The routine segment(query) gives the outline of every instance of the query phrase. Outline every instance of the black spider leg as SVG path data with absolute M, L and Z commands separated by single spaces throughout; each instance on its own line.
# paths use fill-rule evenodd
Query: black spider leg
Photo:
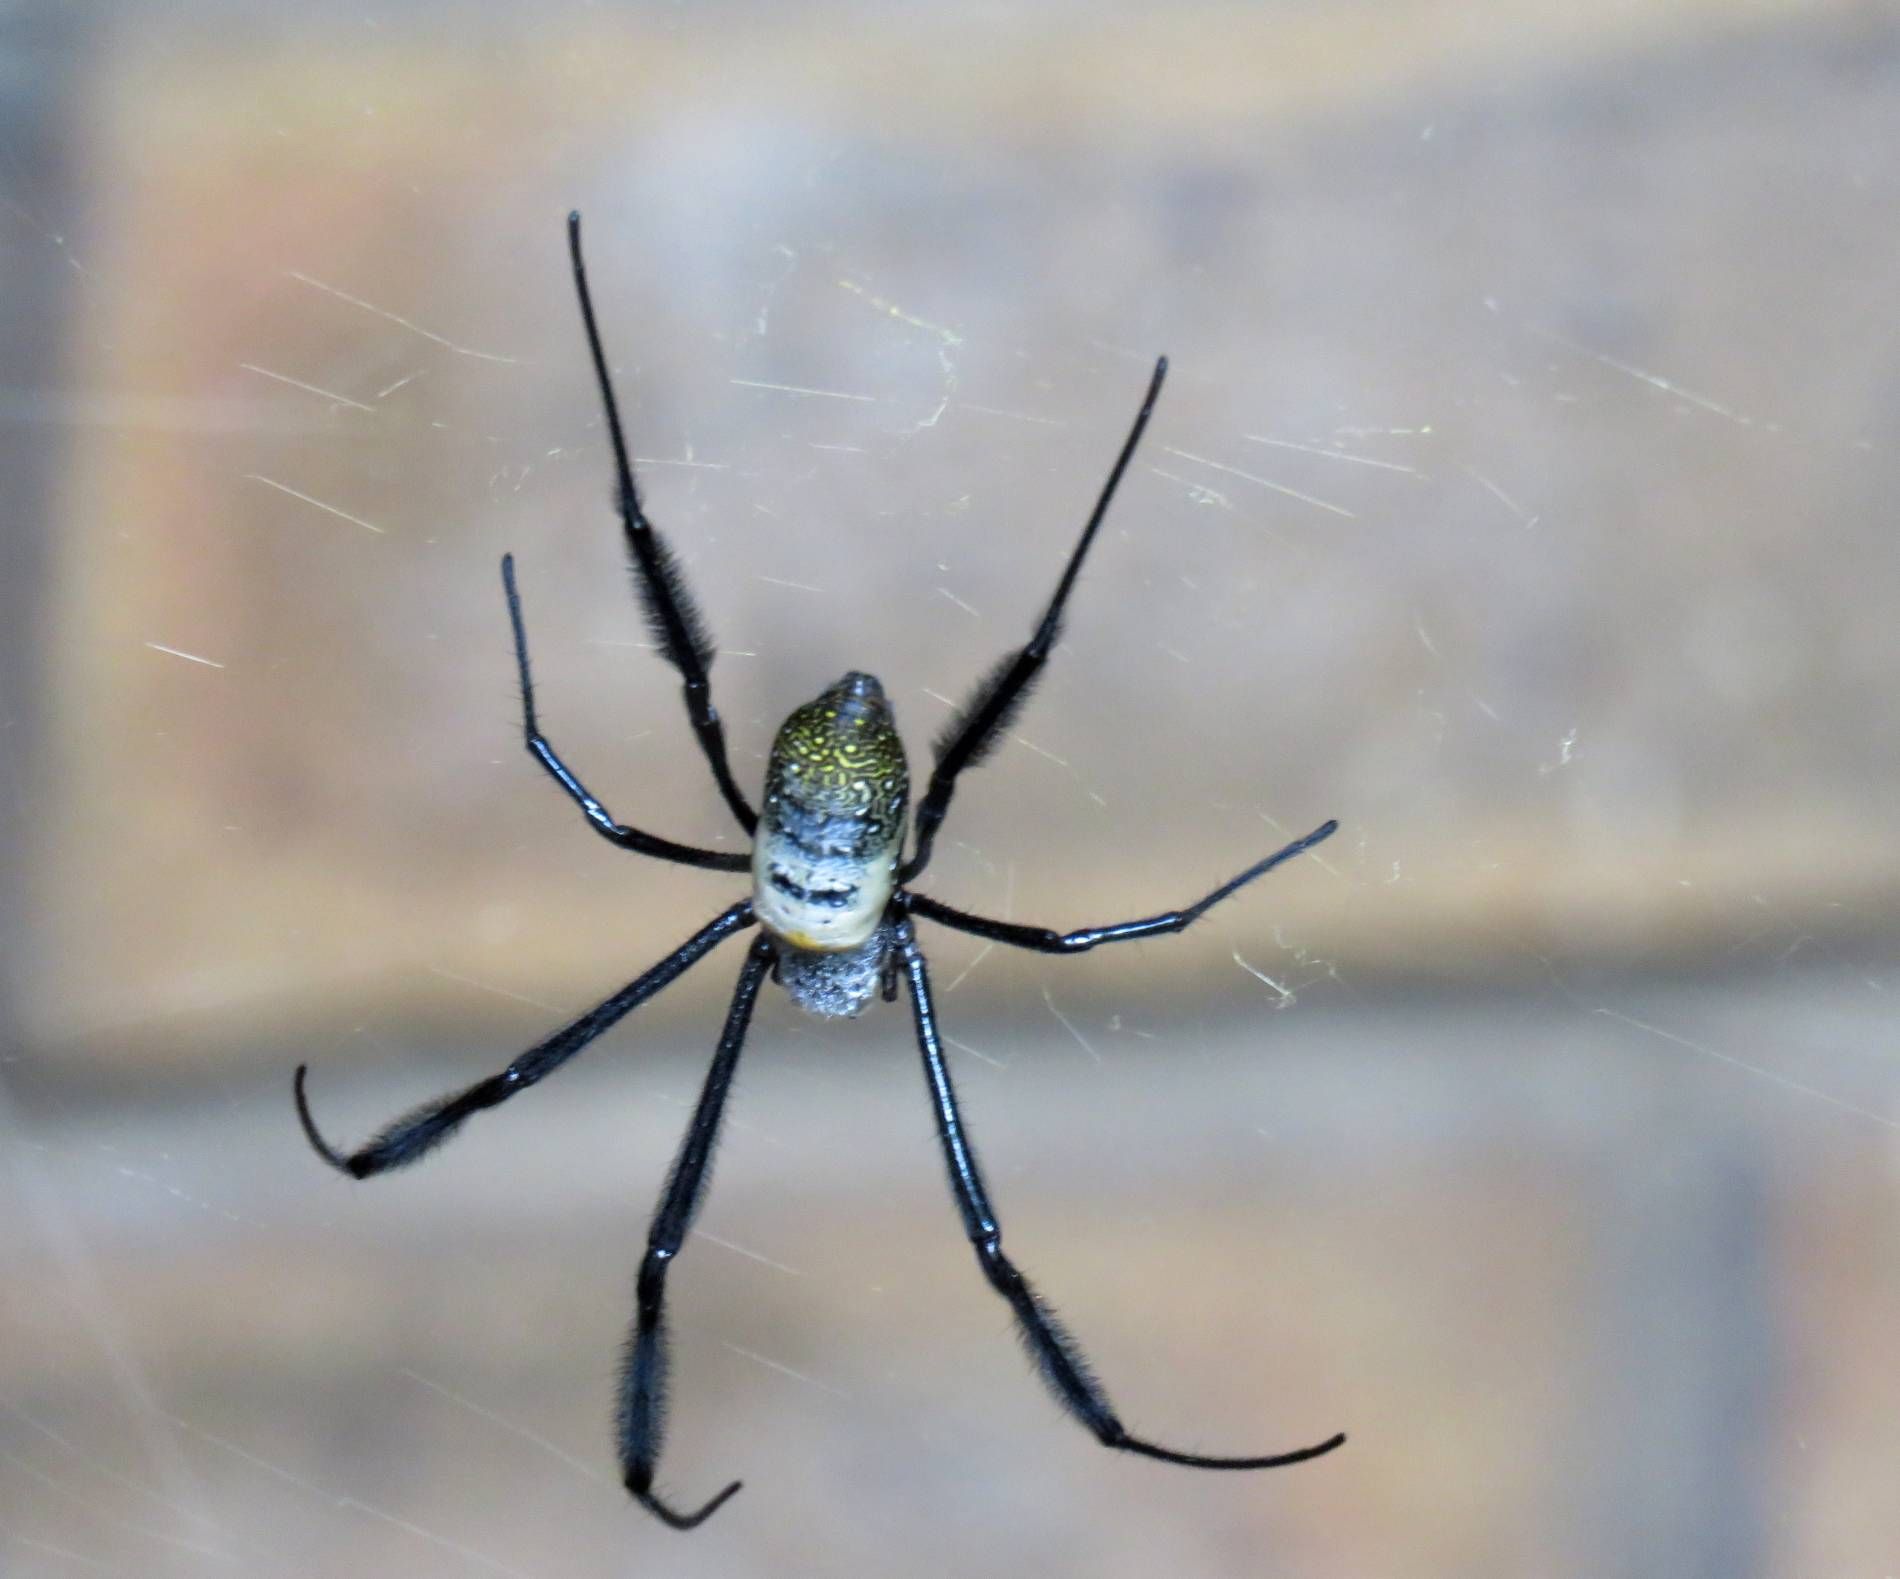
M 577 293 L 615 456 L 618 484 L 618 502 L 648 624 L 662 656 L 680 671 L 688 716 L 725 801 L 749 836 L 756 830 L 758 818 L 734 780 L 728 762 L 722 724 L 712 703 L 708 670 L 715 652 L 711 636 L 668 545 L 644 515 L 590 294 L 581 246 L 581 214 L 573 210 L 568 217 L 569 245 Z
M 512 554 L 504 555 L 500 566 L 513 633 L 523 711 L 523 728 L 527 750 L 585 812 L 593 828 L 617 847 L 681 864 L 736 872 L 749 870 L 750 856 L 735 852 L 721 852 L 685 845 L 620 824 L 567 767 L 540 730 L 535 707 L 523 612 L 516 583 Z
M 939 1038 L 924 959 L 907 920 L 897 927 L 897 944 L 910 985 L 918 1043 L 932 1094 L 952 1189 L 984 1274 L 1013 1310 L 1025 1345 L 1057 1400 L 1106 1446 L 1185 1466 L 1213 1469 L 1262 1469 L 1294 1464 L 1328 1453 L 1347 1440 L 1343 1432 L 1312 1446 L 1274 1455 L 1234 1458 L 1182 1453 L 1129 1435 L 1074 1340 L 1001 1248 L 1001 1230 L 986 1194 L 975 1154 L 965 1132 Z
M 914 851 L 900 872 L 899 883 L 908 883 L 925 869 L 960 773 L 988 755 L 1021 705 L 1059 637 L 1063 610 L 1093 540 L 1149 420 L 1168 369 L 1166 356 L 1158 359 L 1142 405 L 1042 619 L 1029 643 L 1019 652 L 1005 657 L 983 678 L 935 741 L 936 764 L 916 813 Z
M 1124 941 L 1184 930 L 1216 904 L 1284 862 L 1317 845 L 1337 831 L 1338 821 L 1331 820 L 1247 869 L 1186 908 L 1143 919 L 1081 929 L 1066 933 L 974 915 L 922 895 L 908 894 L 904 900 L 912 913 L 979 937 L 1045 953 L 1064 954 L 1085 952 L 1101 943 Z
M 730 1484 L 693 1513 L 678 1513 L 650 1489 L 664 1434 L 667 1373 L 667 1340 L 663 1311 L 666 1274 L 691 1227 L 701 1201 L 725 1103 L 761 983 L 776 956 L 771 940 L 763 935 L 754 942 L 740 974 L 720 1040 L 689 1127 L 672 1168 L 652 1224 L 637 1282 L 637 1316 L 627 1347 L 621 1383 L 618 1429 L 625 1487 L 641 1505 L 674 1529 L 695 1528 L 742 1488 L 739 1480 Z
M 660 962 L 600 1004 L 514 1059 L 504 1070 L 454 1094 L 431 1101 L 394 1120 L 353 1153 L 341 1154 L 318 1131 L 304 1091 L 308 1066 L 299 1064 L 294 1077 L 295 1102 L 307 1140 L 320 1157 L 337 1170 L 360 1180 L 414 1162 L 451 1137 L 468 1115 L 500 1104 L 548 1076 L 633 1010 L 671 983 L 726 938 L 754 924 L 751 901 L 743 900 L 726 910 Z

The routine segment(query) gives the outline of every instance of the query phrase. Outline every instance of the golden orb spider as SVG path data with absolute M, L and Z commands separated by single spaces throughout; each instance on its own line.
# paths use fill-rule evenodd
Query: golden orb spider
M 510 554 L 500 564 L 519 671 L 527 749 L 613 845 L 667 861 L 752 875 L 752 890 L 644 974 L 486 1079 L 400 1116 L 352 1153 L 338 1152 L 318 1130 L 306 1099 L 306 1065 L 294 1077 L 296 1107 L 306 1138 L 325 1163 L 358 1180 L 411 1164 L 451 1137 L 470 1114 L 498 1105 L 546 1077 L 731 936 L 757 924 L 709 1071 L 650 1228 L 620 1384 L 617 1425 L 624 1486 L 641 1505 L 674 1529 L 695 1528 L 741 1488 L 736 1480 L 692 1512 L 679 1512 L 652 1489 L 663 1433 L 667 1361 L 663 1305 L 666 1276 L 691 1227 L 755 1000 L 768 971 L 804 1009 L 825 1017 L 857 1015 L 876 995 L 893 1002 L 904 977 L 952 1191 L 985 1277 L 1010 1306 L 1028 1349 L 1055 1399 L 1106 1446 L 1189 1467 L 1236 1470 L 1276 1468 L 1325 1455 L 1346 1441 L 1343 1432 L 1313 1446 L 1265 1456 L 1213 1457 L 1172 1450 L 1128 1433 L 1074 1340 L 1002 1249 L 1001 1235 L 943 1058 L 928 974 L 911 920 L 918 916 L 985 939 L 1052 954 L 1079 954 L 1097 945 L 1181 931 L 1240 888 L 1334 834 L 1331 819 L 1177 911 L 1065 933 L 974 915 L 910 890 L 927 863 L 960 774 L 995 747 L 1058 641 L 1064 605 L 1151 414 L 1168 367 L 1160 358 L 1136 418 L 1034 635 L 987 674 L 935 741 L 935 765 L 917 810 L 911 855 L 902 857 L 910 777 L 890 705 L 877 678 L 853 670 L 788 717 L 770 753 L 762 812 L 756 814 L 732 776 L 708 678 L 714 645 L 674 558 L 642 509 L 589 291 L 576 212 L 568 220 L 573 275 L 617 465 L 619 508 L 648 623 L 661 655 L 681 673 L 687 714 L 725 802 L 754 842 L 748 856 L 688 846 L 619 823 L 562 761 L 537 724 L 521 604 Z

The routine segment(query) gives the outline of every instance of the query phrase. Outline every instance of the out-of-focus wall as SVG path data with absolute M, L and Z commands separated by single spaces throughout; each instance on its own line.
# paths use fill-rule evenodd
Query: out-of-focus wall
M 1020 12 L 985 25 L 857 12 L 490 15 L 449 48 L 439 13 L 277 33 L 250 19 L 115 33 L 90 76 L 70 391 L 93 417 L 74 432 L 43 627 L 51 707 L 32 808 L 42 904 L 18 974 L 46 1032 L 86 1029 L 425 971 L 576 989 L 662 946 L 723 889 L 608 857 L 516 748 L 497 557 L 518 553 L 550 730 L 620 815 L 680 837 L 733 840 L 627 592 L 609 504 L 608 460 L 564 264 L 561 215 L 580 205 L 652 510 L 670 531 L 721 640 L 717 679 L 742 778 L 755 782 L 775 720 L 847 665 L 885 674 L 920 759 L 951 698 L 1027 630 L 1124 430 L 1154 352 L 1176 369 L 1042 694 L 1010 748 L 961 796 L 937 883 L 964 901 L 1067 921 L 1167 903 L 1328 814 L 1346 826 L 1320 862 L 1280 875 L 1228 938 L 1282 924 L 1264 969 L 1345 956 L 1357 975 L 1534 976 L 1545 959 L 1746 963 L 1755 935 L 1880 933 L 1896 881 L 1884 710 L 1897 561 L 1882 549 L 1894 352 L 1878 326 L 1897 285 L 1878 186 L 1896 115 L 1883 27 L 1867 14 L 1641 16 L 1584 38 L 1531 10 L 1499 36 L 1429 8 L 1319 18 L 1213 8 L 1097 21 Z M 1152 952 L 1118 965 L 1249 985 Z
M 1 904 L 11 1041 L 0 1064 L 0 1571 L 39 1572 L 801 1572 L 1789 1574 L 1886 1571 L 1893 1560 L 1895 1067 L 1894 552 L 1900 30 L 1862 6 L 1407 4 L 1313 7 L 358 7 L 346 16 L 199 5 L 43 20 L 0 97 L 14 135 L 0 171 L 9 339 Z M 1173 369 L 1037 696 L 995 758 L 965 779 L 925 887 L 967 908 L 1065 927 L 1165 910 L 1329 816 L 1341 834 L 1174 938 L 1059 962 L 929 933 L 953 1055 L 1015 1248 L 1075 1323 L 1135 1427 L 1201 1450 L 1286 1447 L 1348 1425 L 1354 1441 L 1328 1464 L 1244 1482 L 1111 1462 L 1040 1400 L 956 1234 L 900 1010 L 834 1028 L 763 1009 L 705 1233 L 674 1280 L 680 1378 L 668 1477 L 687 1501 L 730 1460 L 753 1484 L 685 1547 L 622 1506 L 603 1422 L 643 1217 L 691 1100 L 737 959 L 708 964 L 564 1075 L 410 1175 L 351 1191 L 307 1154 L 288 1111 L 289 1068 L 310 1059 L 323 1121 L 354 1137 L 430 1090 L 474 1079 L 646 966 L 742 888 L 608 850 L 523 754 L 497 560 L 516 554 L 546 730 L 618 817 L 669 837 L 739 849 L 629 588 L 562 230 L 583 208 L 592 278 L 645 491 L 717 633 L 716 696 L 748 787 L 783 714 L 850 666 L 884 677 L 922 778 L 932 734 L 971 682 L 1030 631 L 1162 351 Z

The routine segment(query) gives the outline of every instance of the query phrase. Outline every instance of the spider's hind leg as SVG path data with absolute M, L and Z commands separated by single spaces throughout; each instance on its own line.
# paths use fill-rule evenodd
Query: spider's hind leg
M 914 816 L 913 853 L 900 870 L 900 882 L 907 884 L 924 871 L 961 772 L 983 760 L 998 742 L 1013 717 L 1026 700 L 1059 637 L 1064 609 L 1095 537 L 1150 418 L 1167 372 L 1167 358 L 1159 358 L 1139 411 L 1035 632 L 1024 647 L 1001 658 L 953 715 L 935 743 L 936 765 Z
M 1289 1465 L 1326 1454 L 1346 1441 L 1343 1432 L 1315 1445 L 1273 1455 L 1246 1457 L 1213 1457 L 1176 1451 L 1128 1434 L 1075 1341 L 1002 1249 L 1002 1231 L 988 1200 L 974 1152 L 966 1134 L 940 1044 L 925 962 L 907 921 L 900 926 L 897 948 L 910 985 L 918 1043 L 931 1089 L 952 1190 L 986 1278 L 1011 1307 L 1025 1343 L 1054 1397 L 1105 1446 L 1191 1467 L 1214 1469 L 1261 1469 Z
M 645 515 L 622 424 L 588 283 L 581 243 L 581 216 L 577 210 L 568 217 L 569 252 L 577 296 L 615 458 L 618 507 L 649 628 L 662 657 L 679 671 L 688 719 L 725 801 L 748 836 L 756 832 L 758 817 L 730 772 L 722 721 L 712 702 L 709 670 L 714 654 L 712 639 L 669 546 Z

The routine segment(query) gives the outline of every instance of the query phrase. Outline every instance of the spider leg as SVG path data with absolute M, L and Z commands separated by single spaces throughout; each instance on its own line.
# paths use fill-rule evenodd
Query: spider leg
M 502 576 L 512 628 L 523 710 L 524 737 L 528 751 L 582 809 L 595 830 L 618 847 L 680 864 L 736 872 L 749 870 L 750 858 L 745 853 L 713 851 L 679 843 L 618 823 L 563 762 L 538 727 L 521 601 L 516 584 L 512 554 L 505 554 L 501 562 Z
M 1059 637 L 1063 610 L 1094 538 L 1151 415 L 1167 371 L 1167 358 L 1158 359 L 1149 387 L 1131 429 L 1063 573 L 1051 601 L 1029 643 L 1018 652 L 1004 657 L 980 682 L 935 742 L 936 765 L 916 813 L 914 852 L 900 872 L 899 883 L 907 883 L 924 870 L 930 858 L 935 835 L 947 811 L 959 773 L 986 757 L 1023 702 Z
M 756 830 L 757 816 L 732 777 L 721 722 L 712 704 L 708 672 L 714 653 L 711 637 L 668 545 L 645 516 L 624 435 L 587 280 L 581 245 L 581 215 L 575 210 L 568 217 L 569 246 L 577 294 L 615 456 L 618 484 L 618 504 L 649 627 L 663 657 L 681 673 L 688 717 L 726 803 L 749 836 Z
M 1105 1446 L 1191 1467 L 1214 1469 L 1264 1469 L 1297 1463 L 1332 1451 L 1346 1441 L 1343 1432 L 1315 1445 L 1273 1455 L 1245 1457 L 1213 1457 L 1176 1451 L 1128 1434 L 1075 1341 L 1001 1248 L 1001 1229 L 986 1194 L 975 1153 L 966 1134 L 940 1044 L 925 962 L 908 922 L 899 923 L 897 945 L 910 986 L 918 1044 L 932 1093 L 952 1190 L 986 1278 L 1013 1310 L 1024 1342 L 1054 1397 Z
M 704 1521 L 740 1489 L 742 1482 L 732 1482 L 693 1513 L 680 1513 L 650 1489 L 663 1440 L 668 1364 L 663 1305 L 666 1273 L 680 1249 L 700 1205 L 725 1103 L 760 986 L 776 955 L 769 938 L 762 936 L 753 942 L 739 977 L 720 1040 L 689 1128 L 674 1162 L 651 1227 L 637 1282 L 637 1316 L 627 1347 L 620 1392 L 618 1431 L 625 1487 L 641 1505 L 674 1529 L 691 1529 Z
M 1296 840 L 1242 872 L 1186 908 L 1143 919 L 1081 929 L 1066 933 L 974 915 L 922 895 L 907 895 L 907 904 L 912 912 L 952 928 L 990 940 L 1045 953 L 1067 954 L 1084 952 L 1103 942 L 1116 942 L 1182 931 L 1216 904 L 1284 862 L 1321 843 L 1338 829 L 1338 822 L 1330 820 L 1316 830 Z
M 727 937 L 754 924 L 751 900 L 743 900 L 725 911 L 659 963 L 600 1004 L 514 1059 L 504 1070 L 451 1095 L 433 1100 L 392 1121 L 354 1153 L 337 1152 L 316 1126 L 305 1092 L 307 1065 L 299 1064 L 293 1080 L 298 1116 L 311 1147 L 332 1167 L 359 1180 L 413 1163 L 451 1137 L 468 1115 L 500 1104 L 548 1076 L 634 1009 L 672 982 Z

